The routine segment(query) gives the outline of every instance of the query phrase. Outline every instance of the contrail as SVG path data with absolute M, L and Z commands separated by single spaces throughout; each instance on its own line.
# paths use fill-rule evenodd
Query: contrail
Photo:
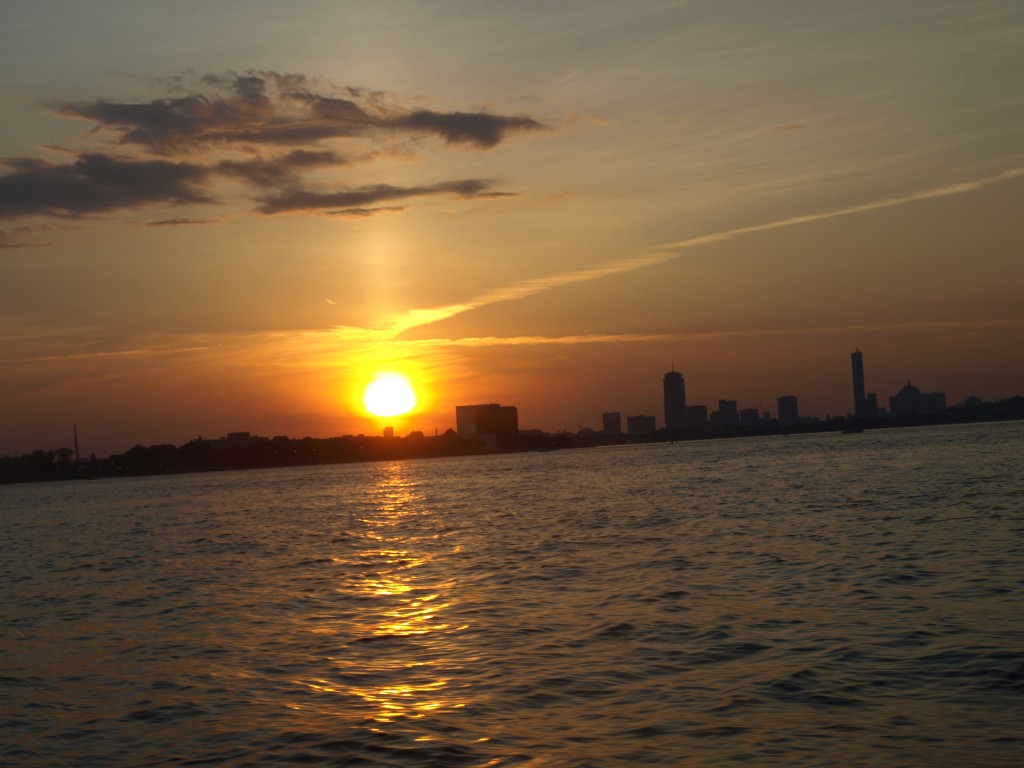
M 919 201 L 968 193 L 1024 174 L 1024 168 L 1013 168 L 990 177 L 928 189 L 902 196 L 754 225 L 667 243 L 651 247 L 644 252 L 608 263 L 581 270 L 528 280 L 487 292 L 467 302 L 429 309 L 415 309 L 397 316 L 383 335 L 392 339 L 409 330 L 438 322 L 474 309 L 497 303 L 521 299 L 555 288 L 628 272 L 668 262 L 681 256 L 683 251 L 709 244 L 727 241 L 740 236 L 880 210 Z

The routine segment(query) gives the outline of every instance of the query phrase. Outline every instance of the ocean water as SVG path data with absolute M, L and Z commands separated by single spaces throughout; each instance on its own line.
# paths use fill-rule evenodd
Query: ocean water
M 608 448 L 543 453 L 0 487 L 0 764 L 16 766 L 1017 766 L 1024 752 L 1024 422 Z

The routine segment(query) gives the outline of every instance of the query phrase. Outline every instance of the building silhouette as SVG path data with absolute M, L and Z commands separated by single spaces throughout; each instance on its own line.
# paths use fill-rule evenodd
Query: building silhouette
M 456 406 L 457 433 L 461 437 L 482 440 L 487 447 L 492 450 L 513 448 L 517 446 L 519 433 L 517 408 L 513 406 L 502 406 L 493 403 L 491 404 Z
M 622 421 L 620 412 L 606 412 L 602 414 L 602 430 L 605 435 L 622 435 Z
M 852 372 L 854 411 L 855 417 L 859 419 L 865 418 L 865 385 L 863 363 L 863 356 L 859 349 L 851 354 Z
M 884 409 L 879 409 L 877 402 L 877 397 L 876 393 L 868 393 L 866 396 L 864 409 L 867 418 L 872 419 L 884 415 Z
M 778 419 L 780 427 L 785 428 L 793 426 L 797 424 L 799 420 L 797 396 L 788 395 L 777 398 L 777 409 Z
M 733 400 L 719 400 L 718 405 L 718 410 L 712 414 L 711 422 L 713 427 L 717 429 L 732 429 L 739 426 L 739 414 L 737 401 Z
M 675 371 L 673 366 L 673 370 L 665 374 L 663 382 L 665 424 L 667 431 L 682 431 L 686 425 L 686 409 L 685 382 L 682 373 Z
M 759 422 L 760 414 L 759 410 L 756 408 L 746 408 L 739 411 L 739 422 L 741 426 L 751 428 L 756 428 Z
M 637 436 L 648 435 L 656 431 L 656 421 L 654 416 L 649 416 L 637 415 L 637 416 L 627 416 L 627 428 L 629 436 Z
M 253 437 L 249 431 L 239 431 L 237 432 L 229 432 L 225 437 L 220 440 L 224 447 L 234 448 L 241 447 L 246 447 L 252 443 Z
M 858 348 L 851 356 L 854 405 L 854 415 L 857 420 L 874 419 L 880 415 L 877 403 L 877 395 L 873 393 L 865 393 L 865 385 L 863 361 L 863 356 Z
M 687 406 L 685 411 L 686 415 L 686 423 L 688 428 L 695 429 L 706 429 L 708 426 L 708 413 L 706 405 L 695 405 L 693 406 Z
M 890 414 L 895 417 L 907 417 L 936 415 L 944 413 L 946 409 L 946 396 L 944 392 L 923 393 L 908 380 L 907 385 L 901 389 L 899 393 L 890 397 Z

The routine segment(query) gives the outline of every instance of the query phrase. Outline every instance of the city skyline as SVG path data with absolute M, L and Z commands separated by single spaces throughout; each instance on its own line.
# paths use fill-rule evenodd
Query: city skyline
M 716 408 L 708 404 L 686 404 L 685 377 L 674 367 L 662 377 L 663 413 L 661 422 L 656 415 L 605 410 L 599 414 L 600 424 L 597 429 L 582 421 L 575 429 L 544 430 L 529 426 L 523 427 L 523 433 L 601 434 L 609 436 L 644 436 L 659 432 L 712 436 L 726 435 L 739 429 L 785 429 L 801 425 L 810 427 L 839 420 L 855 425 L 892 418 L 942 415 L 948 407 L 980 407 L 986 401 L 969 395 L 961 402 L 948 402 L 944 391 L 923 393 L 908 379 L 899 391 L 887 397 L 888 407 L 878 406 L 876 393 L 866 393 L 863 353 L 858 349 L 851 353 L 853 408 L 844 413 L 808 414 L 801 409 L 798 395 L 789 394 L 776 396 L 774 411 L 759 401 L 757 408 L 736 400 L 718 399 Z M 463 437 L 484 439 L 489 450 L 514 448 L 514 435 L 520 432 L 518 406 L 493 403 L 452 406 L 453 419 L 450 425 L 432 427 L 434 436 L 449 431 Z M 396 417 L 381 417 L 381 434 L 386 437 L 400 437 L 392 423 L 405 421 L 403 414 Z M 229 444 L 240 436 L 250 437 L 250 430 L 231 431 L 212 441 Z M 72 425 L 74 456 L 79 456 L 78 423 Z M 321 438 L 347 438 L 368 436 L 360 433 L 315 436 Z M 426 434 L 432 430 L 417 426 L 406 430 L 410 434 Z M 53 450 L 67 447 L 63 443 L 58 446 L 37 446 L 29 450 Z M 211 442 L 198 433 L 187 441 Z M 279 435 L 274 438 L 297 439 L 311 435 Z M 857 403 L 871 403 L 871 410 L 857 410 Z M 122 452 L 103 450 L 98 454 L 101 458 Z M 27 450 L 0 455 L 14 456 L 28 454 Z M 670 413 L 676 414 L 675 426 L 670 425 Z M 166 440 L 157 440 L 153 444 L 169 444 Z M 93 447 L 86 452 L 97 454 Z
M 797 395 L 801 417 L 851 413 L 849 350 L 865 350 L 869 389 L 883 406 L 911 380 L 957 404 L 972 395 L 990 402 L 1018 394 L 1024 375 L 1020 199 L 1024 198 L 1024 67 L 1019 66 L 1024 14 L 1011 0 L 904 7 L 875 0 L 850 6 L 670 2 L 627 7 L 606 1 L 516 5 L 445 2 L 225 4 L 84 1 L 60 7 L 17 0 L 6 3 L 0 45 L 0 455 L 66 444 L 73 423 L 98 454 L 228 432 L 325 436 L 454 428 L 454 403 L 515 403 L 524 429 L 599 428 L 603 412 L 664 417 L 663 373 L 674 364 L 684 371 L 686 408 L 735 400 L 741 409 L 773 410 L 781 396 Z M 388 373 L 405 375 L 416 392 L 406 416 L 376 417 L 365 408 L 364 388 Z
M 686 377 L 672 365 L 672 370 L 662 376 L 662 421 L 655 428 L 675 432 L 683 431 L 689 428 L 714 426 L 715 418 L 725 409 L 727 422 L 718 426 L 751 426 L 749 421 L 744 425 L 743 413 L 756 412 L 758 421 L 768 418 L 779 422 L 781 426 L 791 426 L 802 420 L 821 421 L 833 418 L 866 421 L 892 414 L 900 416 L 921 415 L 934 415 L 942 412 L 950 405 L 959 405 L 970 399 L 981 400 L 975 395 L 969 395 L 954 403 L 947 403 L 945 392 L 921 393 L 908 377 L 899 391 L 887 397 L 890 407 L 879 406 L 877 392 L 867 392 L 863 353 L 858 348 L 851 355 L 852 391 L 852 407 L 845 411 L 809 414 L 802 411 L 799 402 L 799 396 L 791 394 L 777 395 L 774 400 L 774 410 L 766 404 L 766 399 L 758 399 L 756 407 L 747 402 L 722 398 L 717 400 L 718 410 L 711 410 L 710 403 L 688 403 L 686 395 Z M 622 410 L 604 410 L 600 416 L 602 422 L 599 430 L 607 434 L 621 434 Z M 639 412 L 625 414 L 626 419 L 635 419 L 638 431 L 641 423 L 640 419 L 657 422 L 657 416 Z M 701 413 L 699 424 L 687 415 L 687 411 Z M 894 401 L 902 404 L 900 408 L 892 408 Z M 581 424 L 580 428 L 590 428 L 589 424 Z

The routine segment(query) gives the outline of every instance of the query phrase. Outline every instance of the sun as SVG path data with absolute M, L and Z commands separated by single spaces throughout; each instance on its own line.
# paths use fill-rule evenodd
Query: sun
M 380 373 L 366 387 L 363 394 L 363 403 L 366 409 L 372 414 L 379 417 L 388 417 L 400 415 L 407 413 L 415 407 L 417 400 L 416 394 L 408 378 L 401 374 L 395 373 Z

